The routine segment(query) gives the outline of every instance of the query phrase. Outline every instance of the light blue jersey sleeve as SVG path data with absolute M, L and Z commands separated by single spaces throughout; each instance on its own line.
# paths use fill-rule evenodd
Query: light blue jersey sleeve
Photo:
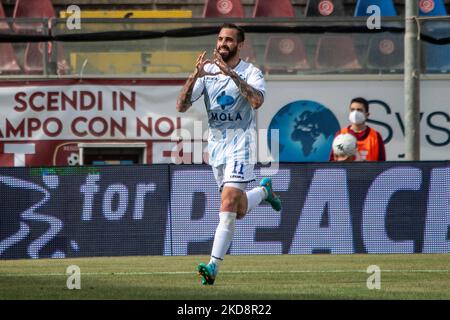
M 195 83 L 194 85 L 193 92 L 191 98 L 191 102 L 195 102 L 197 100 L 203 95 L 204 89 L 205 88 L 203 78 L 198 78 Z
M 262 93 L 263 97 L 265 98 L 265 82 L 264 77 L 262 71 L 257 68 L 253 68 L 247 80 L 247 84 L 248 84 L 255 89 Z

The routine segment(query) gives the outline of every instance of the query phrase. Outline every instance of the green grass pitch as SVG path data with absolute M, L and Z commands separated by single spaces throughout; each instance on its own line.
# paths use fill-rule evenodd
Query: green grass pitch
M 450 254 L 361 255 L 321 255 L 261 255 L 227 256 L 221 267 L 220 273 L 214 286 L 202 286 L 195 269 L 199 262 L 208 262 L 209 257 L 201 256 L 163 257 L 159 256 L 23 260 L 0 260 L 0 299 L 169 299 L 174 300 L 221 299 L 248 299 L 252 300 L 267 299 L 450 299 Z M 78 265 L 81 271 L 81 290 L 69 290 L 66 285 L 67 279 L 66 268 L 71 265 Z M 381 288 L 369 290 L 366 283 L 369 276 L 366 269 L 371 265 L 378 265 L 381 270 Z

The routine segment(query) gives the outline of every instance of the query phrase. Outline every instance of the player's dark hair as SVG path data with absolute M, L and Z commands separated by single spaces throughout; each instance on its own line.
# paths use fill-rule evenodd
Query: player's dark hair
M 225 29 L 223 28 L 230 29 L 234 29 L 238 31 L 237 35 L 237 39 L 238 43 L 243 42 L 245 39 L 245 34 L 244 29 L 232 23 L 225 23 L 221 26 L 220 30 Z
M 364 106 L 366 114 L 367 113 L 369 112 L 369 104 L 367 100 L 361 97 L 356 97 L 351 100 L 350 105 L 355 102 L 358 103 L 362 104 Z

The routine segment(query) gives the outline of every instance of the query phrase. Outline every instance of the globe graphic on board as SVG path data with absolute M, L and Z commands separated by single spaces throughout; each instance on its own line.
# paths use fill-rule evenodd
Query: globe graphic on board
M 279 162 L 313 162 L 328 161 L 335 133 L 340 129 L 339 122 L 331 111 L 324 106 L 316 102 L 307 100 L 299 100 L 288 104 L 281 108 L 273 118 L 269 126 L 268 139 L 269 148 L 272 154 L 276 158 L 272 149 L 272 129 L 279 129 Z

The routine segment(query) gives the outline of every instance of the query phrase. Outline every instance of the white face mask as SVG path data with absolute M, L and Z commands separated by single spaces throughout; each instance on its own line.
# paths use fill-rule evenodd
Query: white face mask
M 351 123 L 359 125 L 359 124 L 363 124 L 366 120 L 364 113 L 363 113 L 359 111 L 355 110 L 351 112 L 349 116 L 349 120 Z

